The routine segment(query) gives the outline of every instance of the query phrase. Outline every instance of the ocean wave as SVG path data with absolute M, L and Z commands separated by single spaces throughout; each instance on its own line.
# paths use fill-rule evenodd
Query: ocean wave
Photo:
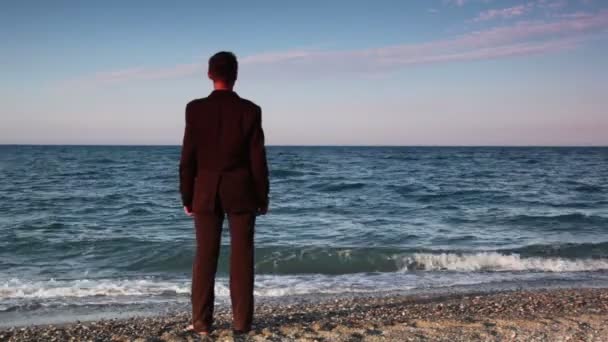
M 591 215 L 579 212 L 572 212 L 570 213 L 566 213 L 555 215 L 538 215 L 530 214 L 518 215 L 511 217 L 507 217 L 506 221 L 513 223 L 524 223 L 526 224 L 542 222 L 543 223 L 555 222 L 560 223 L 602 223 L 608 221 L 608 218 L 603 216 L 597 215 Z
M 603 187 L 599 185 L 588 185 L 584 184 L 586 185 L 580 185 L 574 188 L 575 191 L 586 193 L 600 193 L 606 190 Z
M 558 257 L 571 258 L 592 258 L 596 259 L 603 258 L 608 258 L 608 242 L 601 242 L 597 243 L 573 243 L 551 244 L 534 244 L 523 247 L 505 251 L 506 252 L 514 253 L 526 256 Z
M 421 203 L 431 203 L 444 202 L 447 204 L 454 204 L 456 203 L 461 204 L 465 203 L 469 204 L 480 203 L 485 203 L 488 201 L 505 201 L 510 200 L 510 194 L 506 192 L 496 190 L 478 189 L 460 189 L 462 190 L 442 191 L 427 191 L 423 193 L 413 194 L 411 198 Z M 402 193 L 405 196 L 410 196 L 410 194 Z
M 119 210 L 116 214 L 116 216 L 135 217 L 141 216 L 152 215 L 156 214 L 156 212 L 152 209 L 150 209 L 154 207 L 133 207 L 135 208 L 123 209 Z
M 264 248 L 256 249 L 256 260 L 255 264 L 256 272 L 263 274 L 324 274 L 335 275 L 366 272 L 393 272 L 398 270 L 395 261 L 397 257 L 396 251 L 387 249 L 311 247 L 305 248 L 284 248 Z
M 368 272 L 428 271 L 491 272 L 515 271 L 558 272 L 575 272 L 608 270 L 608 242 L 597 244 L 535 245 L 524 248 L 511 250 L 467 252 L 463 251 L 413 250 L 378 248 L 305 248 L 282 249 L 262 249 L 257 251 L 256 272 L 264 274 L 308 274 L 312 273 L 329 274 L 344 274 Z
M 365 183 L 357 182 L 342 182 L 340 183 L 323 183 L 311 185 L 311 188 L 324 192 L 338 192 L 350 190 L 355 190 L 360 189 L 365 187 L 366 185 Z
M 392 190 L 401 195 L 405 195 L 410 196 L 422 192 L 420 191 L 424 192 L 433 191 L 429 187 L 423 184 L 419 183 L 411 183 L 407 184 L 403 184 L 397 185 L 391 184 L 387 185 L 388 189 Z
M 561 272 L 571 272 L 594 271 L 608 270 L 608 259 L 571 259 L 561 258 L 523 257 L 517 254 L 506 254 L 495 252 L 482 252 L 478 253 L 468 254 L 444 253 L 439 254 L 423 253 L 416 253 L 403 259 L 402 271 L 422 270 L 425 271 L 441 271 L 474 272 L 479 271 L 490 272 L 513 271 Z
M 254 295 L 258 297 L 275 298 L 284 296 L 301 295 L 373 293 L 398 291 L 423 290 L 483 284 L 491 286 L 506 283 L 517 284 L 523 286 L 539 281 L 545 284 L 549 281 L 581 281 L 597 279 L 608 282 L 607 272 L 581 274 L 576 272 L 562 273 L 548 272 L 520 272 L 522 267 L 532 267 L 556 270 L 595 269 L 598 265 L 580 263 L 575 267 L 575 263 L 549 266 L 545 261 L 535 264 L 530 260 L 523 261 L 503 256 L 467 256 L 415 255 L 409 262 L 414 261 L 435 272 L 414 272 L 407 268 L 399 272 L 377 272 L 335 275 L 313 274 L 289 275 L 264 275 L 256 274 Z M 149 303 L 188 303 L 191 286 L 190 279 L 181 276 L 176 278 L 152 277 L 124 279 L 110 278 L 103 279 L 43 280 L 12 279 L 0 284 L 0 311 L 30 310 L 42 307 L 86 306 Z M 227 276 L 220 276 L 216 279 L 215 290 L 216 299 L 223 303 L 230 303 L 229 280 Z M 500 269 L 505 272 L 488 272 L 483 269 L 488 267 L 494 269 Z M 436 272 L 447 268 L 460 272 Z M 476 272 L 462 272 L 475 268 Z
M 284 169 L 275 169 L 271 170 L 271 177 L 284 178 L 303 176 L 307 174 L 304 172 L 294 170 Z
M 350 247 L 312 246 L 257 246 L 255 250 L 255 269 L 257 274 L 268 275 L 318 274 L 335 275 L 375 272 L 398 272 L 404 270 L 433 271 L 525 271 L 562 272 L 590 271 L 608 269 L 608 241 L 596 243 L 537 244 L 515 248 L 493 249 L 444 249 L 354 246 Z M 161 274 L 176 275 L 190 273 L 195 247 L 192 240 L 149 241 L 132 238 L 121 238 L 93 240 L 84 239 L 69 241 L 45 241 L 32 237 L 21 240 L 19 244 L 9 244 L 4 246 L 7 253 L 36 253 L 70 261 L 57 264 L 58 268 L 80 263 L 96 270 L 115 272 L 120 275 L 150 274 L 154 275 Z M 220 249 L 218 275 L 228 275 L 230 250 L 226 244 Z M 475 235 L 452 236 L 445 241 L 451 245 L 469 243 Z M 18 259 L 13 258 L 12 265 L 19 267 Z M 415 239 L 418 235 L 411 235 L 407 238 Z

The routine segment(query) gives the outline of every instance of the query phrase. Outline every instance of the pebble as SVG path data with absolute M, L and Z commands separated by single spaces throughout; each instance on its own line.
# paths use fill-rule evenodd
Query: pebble
M 313 303 L 299 303 L 286 305 L 263 303 L 257 306 L 254 320 L 255 328 L 244 340 L 259 341 L 275 341 L 312 340 L 327 341 L 384 340 L 388 341 L 401 340 L 405 329 L 413 340 L 447 340 L 451 341 L 482 340 L 591 340 L 608 335 L 608 289 L 561 289 L 555 290 L 516 291 L 476 294 L 406 296 L 334 298 Z M 196 335 L 183 333 L 181 329 L 188 324 L 189 314 L 184 311 L 171 315 L 143 318 L 113 319 L 94 322 L 77 322 L 60 326 L 15 327 L 0 329 L 0 341 L 156 341 L 179 342 L 200 340 Z M 229 333 L 231 313 L 228 309 L 216 311 L 216 324 L 219 328 L 211 334 L 214 339 L 231 341 L 233 337 Z M 546 322 L 548 316 L 554 319 L 551 324 L 545 323 L 523 327 L 518 325 L 506 326 L 504 322 Z M 568 319 L 556 320 L 559 316 Z

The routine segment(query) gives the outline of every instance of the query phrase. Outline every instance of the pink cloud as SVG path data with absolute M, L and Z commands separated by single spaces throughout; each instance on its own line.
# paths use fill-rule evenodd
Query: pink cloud
M 480 31 L 476 31 L 450 39 L 432 41 L 424 43 L 399 45 L 370 49 L 339 51 L 311 51 L 302 54 L 297 58 L 293 58 L 292 53 L 280 54 L 274 54 L 273 64 L 282 64 L 286 66 L 301 67 L 312 64 L 316 67 L 320 65 L 330 65 L 332 69 L 382 68 L 399 66 L 405 64 L 423 64 L 432 61 L 439 61 L 462 60 L 462 56 L 470 56 L 474 59 L 480 59 L 485 53 L 491 58 L 495 58 L 500 55 L 514 55 L 518 47 L 522 53 L 531 52 L 536 53 L 547 50 L 555 51 L 556 47 L 572 48 L 574 42 L 580 43 L 586 35 L 595 31 L 608 28 L 608 10 L 591 16 L 567 18 L 550 22 L 543 22 L 527 21 L 508 26 L 502 26 Z
M 405 44 L 367 49 L 351 50 L 295 50 L 257 54 L 240 58 L 242 73 L 259 73 L 266 75 L 280 73 L 297 73 L 307 75 L 332 75 L 338 72 L 371 73 L 384 72 L 413 65 L 481 60 L 513 57 L 556 52 L 575 48 L 597 33 L 608 29 L 608 9 L 594 14 L 565 16 L 549 21 L 524 21 L 513 24 L 472 32 L 451 38 L 412 44 Z M 162 68 L 134 68 L 123 70 L 99 73 L 91 80 L 95 83 L 110 83 L 134 80 L 155 80 L 175 78 L 204 74 L 206 66 L 202 63 L 185 64 Z

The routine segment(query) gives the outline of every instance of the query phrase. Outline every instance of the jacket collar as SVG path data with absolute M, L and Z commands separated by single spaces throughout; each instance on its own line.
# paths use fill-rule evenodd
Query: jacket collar
M 209 96 L 212 97 L 218 97 L 231 96 L 238 97 L 238 94 L 232 90 L 213 90 L 210 94 Z

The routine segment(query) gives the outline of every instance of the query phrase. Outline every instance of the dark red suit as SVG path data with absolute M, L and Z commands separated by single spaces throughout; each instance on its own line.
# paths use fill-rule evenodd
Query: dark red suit
M 186 107 L 186 124 L 180 162 L 180 188 L 183 205 L 191 208 L 194 213 L 197 247 L 193 267 L 192 291 L 193 325 L 197 331 L 210 331 L 213 320 L 214 287 L 220 244 L 221 231 L 225 212 L 228 217 L 231 235 L 230 286 L 235 330 L 250 330 L 253 313 L 253 263 L 254 253 L 253 240 L 256 209 L 268 207 L 269 182 L 260 107 L 250 101 L 240 98 L 235 92 L 227 90 L 215 90 L 208 97 L 191 101 Z

